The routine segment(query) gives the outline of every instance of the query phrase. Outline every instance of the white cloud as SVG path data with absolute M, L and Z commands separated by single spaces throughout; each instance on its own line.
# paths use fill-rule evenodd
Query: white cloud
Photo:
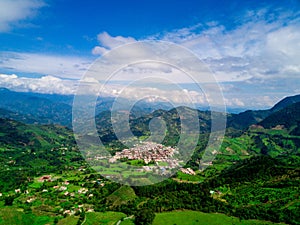
M 299 24 L 295 24 L 288 26 L 282 28 L 269 33 L 266 38 L 266 45 L 264 53 L 270 60 L 274 69 L 273 69 L 289 75 L 295 74 L 299 76 L 300 68 L 300 22 Z
M 229 29 L 215 21 L 210 22 L 204 25 L 200 24 L 185 28 L 179 29 L 166 33 L 151 36 L 145 39 L 152 40 L 160 40 L 173 42 L 188 48 L 204 61 L 211 69 L 215 74 L 218 82 L 252 81 L 260 81 L 268 79 L 275 79 L 279 77 L 290 76 L 299 76 L 300 68 L 300 21 L 294 18 L 298 15 L 284 11 L 275 15 L 270 16 L 271 20 L 267 20 L 269 13 L 268 9 L 260 9 L 256 11 L 250 11 L 240 18 L 243 23 L 233 29 Z M 98 40 L 101 46 L 96 46 L 93 50 L 93 54 L 102 54 L 111 49 L 120 45 L 136 41 L 134 38 L 120 36 L 114 37 L 104 32 L 98 35 Z
M 2 52 L 0 55 L 0 67 L 6 70 L 10 71 L 14 73 L 18 72 L 25 73 L 33 73 L 45 75 L 50 74 L 58 77 L 67 78 L 79 79 L 89 67 L 91 60 L 85 58 L 66 56 L 54 55 L 50 55 L 35 53 L 28 53 L 6 52 Z
M 109 50 L 105 48 L 100 46 L 97 46 L 92 49 L 92 54 L 97 55 L 101 55 L 108 51 L 109 51 Z
M 34 78 L 18 77 L 18 76 L 14 74 L 10 75 L 4 74 L 0 74 L 0 86 L 8 88 L 12 90 L 27 92 L 27 91 L 32 92 L 45 93 L 70 94 L 74 94 L 77 86 L 77 81 L 68 80 L 64 80 L 56 77 L 50 76 L 44 76 L 40 78 Z
M 101 96 L 111 96 L 125 98 L 129 98 L 133 100 L 150 99 L 163 99 L 180 105 L 185 104 L 206 103 L 205 96 L 201 93 L 194 91 L 190 91 L 182 89 L 167 90 L 159 89 L 155 87 L 143 87 L 129 86 L 125 88 L 123 85 L 113 84 L 109 84 L 102 88 L 101 89 Z M 62 94 L 76 94 L 77 88 L 79 84 L 77 80 L 72 80 L 62 79 L 52 76 L 45 76 L 37 78 L 20 77 L 14 74 L 9 75 L 7 74 L 0 74 L 0 86 L 11 89 L 12 90 L 26 92 L 51 93 Z M 84 94 L 98 94 L 99 88 L 101 87 L 96 80 L 90 79 L 86 79 L 80 84 L 84 86 Z
M 219 81 L 224 82 L 255 80 L 274 79 L 285 76 L 299 76 L 300 68 L 300 22 L 297 20 L 298 14 L 290 14 L 283 12 L 274 19 L 274 14 L 271 21 L 266 20 L 268 13 L 268 9 L 261 9 L 256 12 L 251 12 L 245 19 L 244 23 L 233 29 L 226 29 L 224 26 L 217 23 L 208 23 L 209 27 L 205 27 L 201 25 L 176 30 L 162 35 L 154 36 L 155 39 L 160 40 L 160 39 L 177 43 L 182 45 L 193 51 L 196 54 L 214 71 Z M 256 18 L 253 14 L 257 15 Z
M 105 32 L 98 34 L 97 38 L 100 44 L 104 47 L 110 49 L 114 48 L 127 43 L 133 42 L 137 41 L 133 38 L 131 37 L 125 37 L 119 36 L 113 37 L 106 32 Z
M 183 46 L 195 53 L 214 73 L 217 79 L 222 85 L 225 97 L 226 104 L 231 107 L 256 107 L 264 108 L 273 104 L 282 97 L 287 96 L 290 89 L 292 95 L 296 85 L 300 86 L 300 23 L 297 14 L 289 12 L 277 10 L 276 14 L 269 14 L 269 9 L 260 9 L 257 11 L 252 11 L 240 18 L 241 23 L 239 26 L 229 29 L 218 22 L 214 21 L 204 24 L 199 24 L 190 27 L 179 29 L 166 33 L 156 35 L 146 38 L 150 40 L 160 40 L 173 42 Z M 94 54 L 101 54 L 110 49 L 126 43 L 136 41 L 132 38 L 128 37 L 113 37 L 106 33 L 102 33 L 98 37 L 100 45 L 94 48 Z M 129 66 L 123 70 L 122 79 L 125 80 L 131 77 L 135 79 L 142 74 L 149 73 L 149 75 L 156 73 L 164 74 L 167 79 L 168 75 L 174 78 L 174 70 L 164 72 L 162 67 L 152 68 L 145 68 L 136 66 L 133 68 Z M 289 82 L 281 82 L 286 79 L 293 80 L 292 90 Z M 249 86 L 252 86 L 256 92 L 255 94 Z M 278 90 L 278 85 L 281 85 L 281 91 Z M 230 88 L 225 84 L 230 82 Z M 127 51 L 127 55 L 134 54 Z M 178 82 L 185 82 L 181 78 Z M 136 92 L 132 91 L 132 95 Z
M 245 105 L 245 104 L 241 99 L 237 98 L 229 98 L 231 99 L 225 98 L 225 103 L 228 108 L 228 106 L 233 107 L 233 106 L 236 107 L 244 107 Z
M 0 32 L 6 32 L 10 30 L 15 26 L 22 21 L 26 20 L 35 16 L 37 12 L 37 10 L 46 5 L 43 0 L 1 0 L 0 3 Z
M 229 28 L 217 21 L 212 21 L 205 24 L 200 24 L 145 38 L 151 40 L 160 40 L 174 42 L 189 49 L 201 58 L 215 74 L 217 79 L 221 83 L 227 105 L 233 107 L 261 107 L 270 106 L 280 98 L 299 89 L 300 81 L 300 24 L 298 15 L 288 12 L 277 12 L 277 16 L 269 13 L 268 9 L 261 9 L 257 11 L 250 11 L 245 15 L 239 18 L 241 22 L 239 26 Z M 0 84 L 9 87 L 9 81 L 14 88 L 35 91 L 42 91 L 64 93 L 73 93 L 76 82 L 59 78 L 80 78 L 89 67 L 91 60 L 79 57 L 61 56 L 27 53 L 4 52 L 0 54 L 0 67 L 13 73 L 33 73 L 47 75 L 52 75 L 39 78 L 24 78 L 13 75 L 0 76 Z M 122 82 L 138 79 L 141 75 L 150 77 L 155 74 L 170 80 L 177 78 L 176 83 L 187 82 L 179 72 L 162 64 L 149 64 L 131 65 L 123 69 L 121 77 L 116 79 L 119 85 L 112 83 L 106 87 L 103 94 L 114 95 L 122 94 Z M 18 0 L 14 1 L 3 0 L 0 4 L 0 31 L 7 30 L 17 22 L 33 16 L 42 5 L 41 1 Z M 154 88 L 136 86 L 130 88 L 123 92 L 126 97 L 134 97 L 140 93 L 151 94 L 155 93 L 161 96 L 171 96 L 178 101 L 185 96 L 181 93 L 186 93 L 196 101 L 204 103 L 203 94 L 190 90 L 173 92 L 164 90 L 158 90 Z M 102 32 L 97 37 L 99 45 L 94 47 L 92 51 L 93 55 L 102 55 L 108 51 L 121 45 L 137 42 L 134 37 L 112 36 L 106 32 Z M 149 56 L 149 52 L 143 52 L 138 47 L 116 56 L 117 59 L 134 57 L 138 55 Z M 14 14 L 1 14 L 3 4 L 15 4 L 10 2 L 23 2 Z M 97 90 L 97 80 L 88 79 L 85 82 L 91 93 Z
M 97 39 L 99 43 L 102 46 L 97 46 L 93 48 L 92 53 L 96 55 L 101 55 L 107 51 L 111 50 L 111 49 L 115 48 L 124 44 L 136 42 L 136 40 L 135 39 L 131 37 L 127 37 L 119 36 L 114 37 L 110 35 L 106 32 L 101 32 L 103 33 L 98 34 Z

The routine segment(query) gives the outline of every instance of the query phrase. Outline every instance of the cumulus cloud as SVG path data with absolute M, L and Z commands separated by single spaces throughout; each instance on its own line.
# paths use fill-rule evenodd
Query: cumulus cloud
M 101 55 L 105 53 L 105 52 L 122 45 L 125 44 L 135 42 L 137 41 L 134 38 L 130 37 L 116 36 L 114 37 L 110 35 L 106 32 L 101 32 L 103 33 L 98 34 L 97 39 L 100 45 L 93 48 L 92 53 L 96 55 Z
M 175 104 L 185 104 L 206 103 L 205 94 L 194 91 L 190 91 L 182 89 L 165 90 L 154 87 L 145 87 L 127 86 L 125 89 L 123 85 L 115 84 L 108 84 L 103 89 L 97 80 L 90 79 L 86 79 L 81 81 L 80 85 L 84 86 L 84 94 L 95 95 L 101 90 L 101 96 L 108 96 L 124 98 L 129 98 L 133 100 L 138 100 L 145 99 L 150 101 L 154 99 L 158 99 L 172 102 Z M 63 79 L 49 75 L 37 78 L 20 77 L 14 74 L 0 74 L 0 86 L 16 91 L 44 93 L 52 94 L 53 93 L 66 95 L 77 94 L 77 88 L 79 84 L 79 80 L 73 80 Z
M 91 60 L 85 58 L 66 56 L 55 55 L 51 55 L 35 53 L 29 53 L 7 52 L 0 52 L 0 67 L 4 69 L 13 73 L 21 72 L 24 73 L 33 73 L 45 75 L 50 74 L 58 77 L 67 78 L 77 79 L 81 77 L 87 69 L 91 62 Z
M 17 75 L 13 74 L 9 75 L 5 74 L 0 74 L 0 86 L 8 88 L 12 90 L 26 92 L 30 91 L 28 92 L 48 93 L 53 94 L 51 93 L 64 94 L 74 94 L 77 86 L 77 81 L 68 80 L 64 80 L 50 75 L 41 77 L 42 78 L 34 78 L 18 77 Z
M 101 55 L 108 51 L 109 50 L 105 48 L 100 46 L 97 46 L 92 49 L 92 54 L 97 55 Z
M 16 26 L 21 22 L 33 17 L 37 14 L 38 9 L 46 5 L 43 0 L 1 0 L 0 3 L 0 32 L 6 32 L 10 30 L 15 26 Z
M 287 95 L 289 91 L 293 93 L 300 84 L 300 26 L 299 15 L 295 12 L 277 9 L 275 13 L 269 11 L 269 7 L 245 12 L 239 16 L 239 24 L 234 27 L 227 27 L 216 20 L 205 24 L 200 24 L 150 36 L 146 40 L 160 40 L 173 42 L 185 47 L 194 53 L 211 69 L 224 92 L 225 100 L 226 104 L 231 107 L 267 107 L 272 105 L 279 99 Z M 167 69 L 159 65 L 155 68 L 149 64 L 145 67 L 135 65 L 124 68 L 122 76 L 119 80 L 133 80 L 144 74 L 159 74 L 171 80 L 180 77 L 177 81 L 182 84 L 188 81 L 180 74 L 175 74 L 179 71 L 172 69 Z M 111 49 L 120 45 L 137 41 L 133 38 L 120 36 L 114 37 L 104 32 L 98 35 L 99 46 L 96 46 L 93 50 L 93 54 L 102 54 Z M 134 54 L 135 50 L 126 54 Z M 208 86 L 210 84 L 201 84 Z
M 230 107 L 266 108 L 271 106 L 284 97 L 298 93 L 300 82 L 300 22 L 298 12 L 294 12 L 283 9 L 277 9 L 275 13 L 271 13 L 268 8 L 265 8 L 254 11 L 250 11 L 240 16 L 240 24 L 235 27 L 226 27 L 218 22 L 214 22 L 207 24 L 200 24 L 151 37 L 152 39 L 169 41 L 177 43 L 184 46 L 192 51 L 205 62 L 214 73 L 217 79 L 221 84 L 225 98 L 226 105 Z
M 258 9 L 260 10 L 248 12 L 246 15 L 241 16 L 242 24 L 236 27 L 228 29 L 224 25 L 214 22 L 204 25 L 199 24 L 195 26 L 180 29 L 161 35 L 153 36 L 152 39 L 169 41 L 177 43 L 186 47 L 191 50 L 201 58 L 215 73 L 219 81 L 224 82 L 253 80 L 276 79 L 276 77 L 289 76 L 299 76 L 300 66 L 300 23 L 297 13 L 283 11 L 276 16 L 270 16 L 268 9 Z M 269 15 L 270 19 L 266 19 Z
M 288 12 L 278 9 L 275 14 L 270 15 L 268 7 L 254 11 L 248 11 L 238 18 L 240 23 L 234 27 L 229 27 L 217 21 L 212 21 L 205 24 L 199 24 L 151 36 L 146 40 L 160 40 L 173 42 L 183 46 L 195 53 L 212 70 L 220 84 L 225 96 L 225 101 L 228 106 L 235 107 L 263 107 L 270 106 L 278 100 L 289 93 L 296 93 L 300 84 L 300 24 L 299 15 L 294 12 Z M 13 75 L 1 75 L 1 85 L 8 87 L 10 81 L 12 87 L 38 91 L 46 90 L 61 93 L 73 93 L 76 81 L 66 80 L 66 78 L 76 79 L 81 77 L 87 70 L 92 60 L 78 57 L 60 56 L 41 54 L 5 52 L 0 54 L 0 65 L 4 70 L 14 73 L 33 73 L 47 75 L 41 78 L 24 78 Z M 129 98 L 142 93 L 172 96 L 178 101 L 184 97 L 181 93 L 186 93 L 195 101 L 205 103 L 203 94 L 187 88 L 181 91 L 159 90 L 151 87 L 133 86 L 122 92 L 124 86 L 122 82 L 136 80 L 141 77 L 157 75 L 181 83 L 189 83 L 180 72 L 163 64 L 146 64 L 129 65 L 121 70 L 121 75 L 115 79 L 119 84 L 114 83 L 108 84 L 103 94 L 116 96 L 121 93 Z M 92 49 L 93 55 L 102 55 L 112 49 L 125 44 L 137 42 L 134 37 L 112 36 L 105 31 L 96 36 L 99 44 Z M 0 31 L 11 28 L 12 24 L 34 15 L 38 8 L 42 7 L 41 1 L 34 1 L 24 0 L 27 10 L 23 10 L 24 14 L 20 18 L 14 15 L 5 17 L 10 19 L 5 19 L 1 12 L 3 4 L 14 1 L 3 0 L 0 4 Z M 137 55 L 147 56 L 150 52 L 142 52 L 140 48 L 132 48 L 130 52 L 123 53 L 115 57 L 133 58 Z M 98 79 L 87 79 L 82 81 L 90 92 L 97 91 Z M 45 87 L 46 82 L 57 85 L 59 89 Z
M 300 68 L 300 24 L 297 13 L 277 10 L 277 15 L 271 15 L 267 7 L 262 9 L 248 11 L 244 14 L 240 16 L 241 24 L 233 28 L 228 28 L 216 21 L 213 21 L 206 24 L 197 24 L 193 26 L 179 29 L 151 36 L 145 39 L 152 40 L 160 40 L 173 42 L 183 46 L 195 53 L 199 57 L 208 65 L 215 74 L 219 82 L 246 81 L 262 81 L 268 79 L 274 79 L 285 76 L 299 76 Z M 111 49 L 120 45 L 137 41 L 133 38 L 120 36 L 114 37 L 105 32 L 98 35 L 98 40 L 101 46 L 96 46 L 93 50 L 93 54 L 102 54 Z

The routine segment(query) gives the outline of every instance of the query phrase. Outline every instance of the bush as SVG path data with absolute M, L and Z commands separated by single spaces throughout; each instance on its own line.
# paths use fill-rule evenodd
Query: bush
M 155 213 L 152 210 L 148 209 L 142 209 L 138 210 L 135 214 L 135 221 L 134 221 L 136 225 L 148 225 L 152 224 L 153 221 L 155 217 Z

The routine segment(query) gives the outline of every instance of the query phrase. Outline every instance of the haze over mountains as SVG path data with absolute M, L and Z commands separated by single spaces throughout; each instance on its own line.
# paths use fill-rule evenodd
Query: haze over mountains
M 72 126 L 72 113 L 73 95 L 57 95 L 33 93 L 24 93 L 11 91 L 5 88 L 0 88 L 0 116 L 3 118 L 7 118 L 31 124 L 57 124 L 70 127 Z M 248 110 L 237 114 L 233 113 L 228 113 L 227 120 L 227 128 L 245 129 L 251 125 L 261 122 L 262 125 L 269 123 L 266 121 L 276 121 L 275 118 L 280 118 L 277 114 L 290 114 L 296 112 L 299 107 L 300 97 L 300 95 L 295 95 L 283 99 L 271 108 L 264 110 Z M 151 102 L 139 101 L 130 112 L 137 117 L 139 117 L 150 113 L 149 117 L 153 112 L 153 116 L 159 113 L 154 110 L 163 110 L 162 114 L 173 108 L 170 104 L 163 102 Z M 105 98 L 98 98 L 96 106 L 96 114 L 102 113 L 111 109 L 114 102 L 114 98 L 109 97 Z M 199 110 L 199 112 L 203 118 L 207 117 L 208 111 Z M 269 119 L 265 119 L 272 114 L 275 114 Z M 294 122 L 289 123 L 295 124 L 296 118 L 292 118 Z M 282 110 L 289 106 L 291 107 L 282 112 Z M 278 119 L 278 123 L 283 122 Z

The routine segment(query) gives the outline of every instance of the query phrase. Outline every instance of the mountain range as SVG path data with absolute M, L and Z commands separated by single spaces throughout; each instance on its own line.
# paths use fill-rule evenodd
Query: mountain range
M 204 152 L 211 126 L 211 112 L 182 107 L 172 108 L 162 103 L 148 104 L 144 102 L 136 107 L 130 112 L 123 111 L 117 112 L 117 116 L 129 115 L 129 123 L 132 133 L 141 139 L 147 138 L 151 133 L 149 126 L 155 117 L 165 120 L 166 135 L 162 144 L 169 146 L 175 146 L 181 131 L 180 111 L 186 119 L 191 115 L 197 115 L 200 126 L 199 140 L 191 158 L 184 167 L 196 171 L 195 175 L 186 174 L 180 171 L 165 181 L 158 184 L 138 187 L 123 186 L 108 180 L 94 171 L 84 159 L 76 144 L 71 125 L 72 96 L 57 96 L 14 92 L 1 88 L 0 117 L 0 192 L 3 197 L 0 196 L 0 225 L 7 214 L 3 213 L 10 209 L 9 214 L 18 213 L 23 222 L 7 223 L 3 224 L 27 224 L 23 220 L 47 219 L 49 224 L 65 224 L 65 221 L 72 220 L 71 224 L 82 224 L 83 220 L 91 221 L 91 217 L 109 213 L 125 213 L 129 224 L 133 224 L 132 216 L 145 207 L 157 214 L 165 211 L 188 210 L 201 211 L 213 216 L 219 213 L 237 217 L 241 220 L 257 219 L 244 224 L 274 224 L 263 220 L 298 225 L 300 220 L 299 182 L 300 174 L 300 99 L 299 95 L 286 98 L 268 110 L 250 110 L 237 114 L 227 113 L 227 130 L 222 145 L 212 161 L 205 171 L 201 169 L 200 160 Z M 99 136 L 112 154 L 125 148 L 113 132 L 110 107 L 114 99 L 98 99 L 98 111 L 95 119 Z M 116 169 L 112 163 L 109 167 L 114 175 Z M 118 131 L 126 133 L 126 129 L 121 127 Z M 91 143 L 91 151 L 98 148 Z M 193 125 L 191 121 L 186 121 L 188 125 Z M 73 210 L 74 214 L 66 215 Z M 39 181 L 45 177 L 46 181 Z M 83 207 L 80 212 L 79 205 Z M 81 192 L 86 191 L 86 196 Z
M 57 124 L 72 127 L 72 105 L 74 96 L 68 95 L 57 95 L 33 93 L 26 93 L 11 91 L 5 88 L 0 88 L 0 117 L 7 118 L 31 124 Z M 269 116 L 295 103 L 300 102 L 300 95 L 285 97 L 271 108 L 264 110 L 248 110 L 237 114 L 233 113 L 227 113 L 227 127 L 237 129 L 246 129 L 251 125 L 261 122 Z M 149 102 L 141 101 L 132 108 L 131 113 L 136 117 L 142 117 L 140 116 L 153 117 L 155 114 L 164 113 L 158 111 L 164 110 L 168 115 L 167 111 L 171 110 L 172 106 L 163 102 Z M 98 98 L 96 106 L 96 114 L 100 114 L 97 117 L 101 116 L 101 113 L 106 111 L 110 111 L 115 99 L 110 97 Z M 199 116 L 206 120 L 209 113 L 207 110 L 203 111 L 199 110 Z M 296 109 L 288 109 L 292 111 Z M 172 110 L 168 113 L 172 114 Z M 152 113 L 154 115 L 148 115 Z

